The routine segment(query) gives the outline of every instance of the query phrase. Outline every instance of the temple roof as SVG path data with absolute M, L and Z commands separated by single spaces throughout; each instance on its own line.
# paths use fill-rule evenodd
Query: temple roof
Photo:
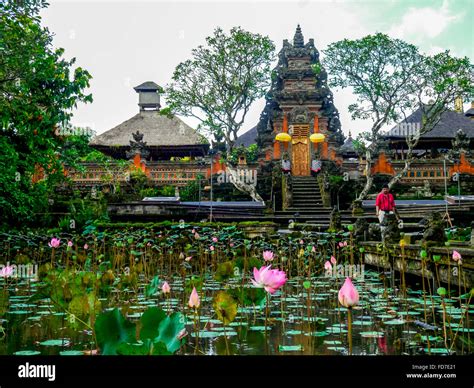
M 257 126 L 254 126 L 254 127 L 250 129 L 246 132 L 238 137 L 235 143 L 236 146 L 240 146 L 242 145 L 246 147 L 247 147 L 253 144 L 256 144 L 257 142 L 256 140 L 258 135 Z
M 159 90 L 160 88 L 160 86 L 156 84 L 157 83 L 151 81 L 147 81 L 135 87 L 134 88 L 135 91 L 152 91 Z
M 136 115 L 113 128 L 93 138 L 90 143 L 91 146 L 106 146 L 111 147 L 124 146 L 129 147 L 132 139 L 132 133 L 138 131 L 144 135 L 143 139 L 149 147 L 164 146 L 186 146 L 207 144 L 207 141 L 193 129 L 176 116 L 172 118 L 162 115 L 157 111 L 141 111 Z
M 293 46 L 296 48 L 303 48 L 304 46 L 304 38 L 301 29 L 300 25 L 298 23 L 297 28 L 294 37 L 293 42 Z
M 450 139 L 455 138 L 456 132 L 461 128 L 468 138 L 474 138 L 474 120 L 470 119 L 463 114 L 450 110 L 446 110 L 441 116 L 439 121 L 430 132 L 422 135 L 420 139 L 429 139 L 431 140 L 436 138 L 445 139 Z M 403 123 L 422 123 L 422 113 L 421 109 L 418 109 L 408 117 Z M 392 139 L 401 139 L 406 137 L 406 135 L 400 134 L 394 134 L 398 126 L 394 126 L 385 137 Z
M 348 137 L 340 148 L 341 149 L 339 149 L 342 154 L 356 154 L 357 152 L 354 146 L 354 140 L 352 137 L 350 131 Z

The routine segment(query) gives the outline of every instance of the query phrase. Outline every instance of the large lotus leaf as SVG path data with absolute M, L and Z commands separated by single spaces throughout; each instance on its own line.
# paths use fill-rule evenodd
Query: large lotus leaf
M 103 355 L 113 355 L 117 354 L 117 347 L 122 343 L 131 342 L 135 342 L 135 330 L 136 332 L 135 324 L 125 319 L 118 308 L 111 311 L 100 314 L 97 318 L 95 324 L 95 330 L 97 341 Z
M 141 317 L 140 322 L 141 327 L 140 332 L 140 338 L 143 342 L 146 339 L 150 339 L 152 340 L 159 335 L 159 326 L 162 321 L 166 318 L 166 313 L 161 309 L 157 307 L 150 307 L 145 311 Z
M 213 307 L 216 313 L 218 319 L 225 325 L 227 325 L 232 322 L 237 314 L 237 304 L 233 297 L 227 293 L 223 291 L 219 291 L 214 298 Z
M 166 346 L 167 350 L 172 353 L 176 352 L 180 348 L 181 340 L 177 338 L 180 333 L 185 327 L 185 319 L 184 315 L 178 312 L 176 312 L 162 320 L 159 326 L 159 334 L 155 341 L 159 341 L 163 342 Z
M 145 287 L 145 295 L 148 297 L 150 297 L 157 293 L 159 288 L 160 282 L 158 276 L 155 276 L 152 280 L 150 284 Z

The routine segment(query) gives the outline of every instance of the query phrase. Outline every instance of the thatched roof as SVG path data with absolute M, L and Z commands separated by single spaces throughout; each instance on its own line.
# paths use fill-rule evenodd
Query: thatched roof
M 169 118 L 158 111 L 141 111 L 130 119 L 107 131 L 93 138 L 90 144 L 91 146 L 114 147 L 118 147 L 123 146 L 128 147 L 133 139 L 132 134 L 138 131 L 144 135 L 143 140 L 149 147 L 166 146 L 182 146 L 201 145 L 206 142 L 196 131 L 177 117 Z
M 439 121 L 430 132 L 426 133 L 421 136 L 421 139 L 454 139 L 458 130 L 461 128 L 468 138 L 474 138 L 474 121 L 470 119 L 463 114 L 452 110 L 446 110 L 441 116 Z M 421 123 L 422 119 L 422 112 L 420 108 L 414 112 L 406 119 L 406 123 Z M 394 139 L 402 139 L 406 137 L 406 135 L 400 134 L 393 134 L 393 131 L 398 127 L 394 127 L 386 136 L 387 138 Z

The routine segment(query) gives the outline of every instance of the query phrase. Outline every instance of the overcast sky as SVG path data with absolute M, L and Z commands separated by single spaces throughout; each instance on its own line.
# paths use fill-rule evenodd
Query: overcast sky
M 54 46 L 63 47 L 67 58 L 76 57 L 78 65 L 88 70 L 93 77 L 90 90 L 95 101 L 91 104 L 80 105 L 74 114 L 73 125 L 88 126 L 100 134 L 138 113 L 138 96 L 132 88 L 145 81 L 153 81 L 163 86 L 169 83 L 175 66 L 190 57 L 192 49 L 205 42 L 205 37 L 211 35 L 215 27 L 219 26 L 226 30 L 238 26 L 255 33 L 268 35 L 280 51 L 283 39 L 292 39 L 297 23 L 301 25 L 305 41 L 314 37 L 316 48 L 321 52 L 330 43 L 346 38 L 354 39 L 377 32 L 383 32 L 417 45 L 425 52 L 432 54 L 449 48 L 455 56 L 467 56 L 474 62 L 474 0 L 442 0 L 412 1 L 408 0 L 318 1 L 314 0 L 231 2 L 173 1 L 86 1 L 50 0 L 50 6 L 42 12 L 43 22 L 55 35 Z M 340 113 L 343 131 L 347 134 L 350 129 L 354 135 L 370 127 L 370 122 L 352 121 L 346 107 L 355 99 L 350 91 L 333 90 L 336 106 Z M 247 116 L 242 133 L 257 123 L 264 104 L 263 99 L 255 102 Z M 184 118 L 190 124 L 196 127 L 196 122 Z

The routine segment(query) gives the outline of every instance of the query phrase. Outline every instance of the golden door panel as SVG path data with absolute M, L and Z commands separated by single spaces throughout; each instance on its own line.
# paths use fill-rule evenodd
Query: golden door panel
M 307 138 L 302 139 L 294 139 L 292 146 L 292 174 L 298 176 L 306 176 L 310 175 L 309 156 L 309 146 Z

